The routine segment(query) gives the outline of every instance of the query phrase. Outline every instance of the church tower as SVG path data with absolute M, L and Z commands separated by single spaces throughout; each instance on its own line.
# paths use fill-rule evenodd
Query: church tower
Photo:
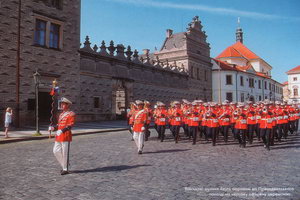
M 240 42 L 243 43 L 243 32 L 241 27 L 240 26 L 240 19 L 238 16 L 238 28 L 236 30 L 236 42 Z

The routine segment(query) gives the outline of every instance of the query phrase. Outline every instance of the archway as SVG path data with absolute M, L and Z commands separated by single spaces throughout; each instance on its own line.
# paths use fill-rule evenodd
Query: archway
M 124 79 L 114 79 L 113 85 L 112 96 L 112 114 L 114 119 L 126 119 L 126 115 L 127 115 L 126 111 L 128 107 L 129 103 L 129 97 L 132 95 L 129 95 L 131 86 L 130 81 L 129 82 Z
M 249 99 L 249 101 L 253 101 L 251 102 L 255 103 L 255 99 L 254 96 L 250 96 Z

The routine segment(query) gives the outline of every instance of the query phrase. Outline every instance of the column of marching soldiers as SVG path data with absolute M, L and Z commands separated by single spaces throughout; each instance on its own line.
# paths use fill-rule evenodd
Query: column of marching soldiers
M 192 102 L 183 99 L 182 102 L 176 101 L 171 102 L 168 108 L 163 102 L 157 102 L 152 110 L 150 102 L 137 100 L 131 103 L 130 110 L 127 115 L 130 133 L 134 134 L 143 133 L 143 136 L 136 135 L 136 141 L 138 148 L 138 153 L 141 154 L 144 145 L 143 138 L 147 141 L 150 136 L 150 132 L 149 128 L 150 122 L 154 121 L 154 127 L 158 134 L 158 140 L 163 142 L 165 138 L 165 131 L 168 126 L 177 144 L 183 137 L 179 134 L 182 127 L 185 136 L 192 140 L 192 144 L 195 145 L 198 139 L 197 137 L 204 138 L 207 142 L 211 141 L 212 145 L 215 146 L 218 139 L 223 139 L 226 144 L 228 142 L 229 134 L 232 134 L 234 142 L 237 139 L 240 147 L 245 148 L 247 143 L 252 144 L 255 136 L 258 141 L 263 141 L 264 146 L 268 151 L 275 141 L 280 142 L 288 137 L 289 133 L 292 134 L 297 133 L 298 128 L 300 112 L 297 104 L 290 104 L 279 102 L 272 102 L 268 101 L 255 103 L 249 101 L 245 103 L 236 103 L 225 101 L 221 104 L 210 102 L 204 102 L 200 100 L 196 100 Z M 222 134 L 222 138 L 218 137 Z M 140 142 L 143 144 L 138 144 Z

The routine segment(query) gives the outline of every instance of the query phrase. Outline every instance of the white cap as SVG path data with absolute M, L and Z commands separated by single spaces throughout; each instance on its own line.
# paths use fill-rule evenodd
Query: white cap
M 137 100 L 136 99 L 135 104 L 138 105 L 144 104 L 144 102 L 139 100 Z
M 64 97 L 61 98 L 61 103 L 66 103 L 71 105 L 73 103 L 71 101 Z

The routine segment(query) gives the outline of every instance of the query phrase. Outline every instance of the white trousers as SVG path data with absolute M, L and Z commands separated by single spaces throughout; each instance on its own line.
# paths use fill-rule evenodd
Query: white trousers
M 68 168 L 67 169 L 68 163 L 67 164 L 68 160 L 68 154 L 69 142 L 56 142 L 56 140 L 53 148 L 53 152 L 56 158 L 60 164 L 62 168 L 62 169 L 66 171 Z
M 138 150 L 138 151 L 142 151 L 143 149 L 144 143 L 144 139 L 145 135 L 144 132 L 134 132 L 133 134 L 133 138 L 137 146 Z

